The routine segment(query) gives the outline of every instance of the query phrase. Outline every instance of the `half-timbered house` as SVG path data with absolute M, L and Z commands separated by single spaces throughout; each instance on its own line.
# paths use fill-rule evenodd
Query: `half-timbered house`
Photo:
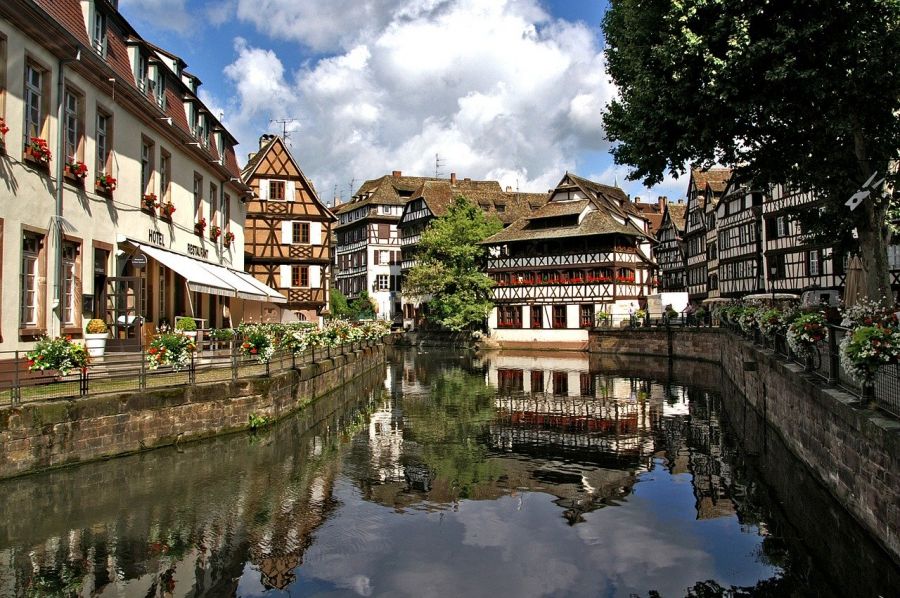
M 773 292 L 796 293 L 816 288 L 836 288 L 842 286 L 844 277 L 844 258 L 836 253 L 833 247 L 823 243 L 815 243 L 803 235 L 799 221 L 791 217 L 791 213 L 818 201 L 813 193 L 786 190 L 783 186 L 778 185 L 773 187 L 763 204 L 766 272 L 769 290 Z
M 659 270 L 659 290 L 664 292 L 685 291 L 685 247 L 683 239 L 686 205 L 681 199 L 676 203 L 667 203 L 663 211 L 662 219 L 656 236 L 658 243 L 653 248 L 653 256 Z
M 713 168 L 706 170 L 692 169 L 687 192 L 686 222 L 684 236 L 686 251 L 685 279 L 690 299 L 694 302 L 701 301 L 707 298 L 710 284 L 710 275 L 709 262 L 714 262 L 714 270 L 717 265 L 714 247 L 711 254 L 707 248 L 708 241 L 714 234 L 714 207 L 717 203 L 731 174 L 731 168 Z M 716 287 L 717 278 L 711 282 Z
M 253 198 L 248 202 L 244 231 L 245 268 L 258 280 L 276 290 L 288 299 L 279 316 L 280 321 L 315 321 L 328 306 L 331 271 L 331 227 L 336 218 L 319 199 L 314 187 L 304 174 L 282 139 L 275 135 L 267 134 L 260 137 L 259 151 L 252 155 L 242 172 L 243 180 L 253 190 Z
M 762 261 L 762 247 L 763 239 L 761 223 L 762 206 L 765 195 L 762 191 L 741 183 L 732 178 L 716 208 L 718 263 L 718 288 L 719 296 L 729 298 L 739 298 L 746 295 L 765 291 L 765 279 Z
M 432 178 L 403 176 L 401 171 L 393 171 L 391 175 L 369 180 L 362 184 L 350 201 L 335 208 L 334 212 L 338 219 L 335 228 L 335 286 L 350 300 L 358 298 L 362 291 L 367 291 L 376 304 L 377 316 L 383 319 L 399 319 L 401 314 L 400 287 L 401 262 L 400 241 L 397 225 L 405 205 L 426 180 L 441 180 Z
M 449 179 L 425 180 L 405 206 L 398 225 L 401 244 L 401 280 L 415 264 L 421 235 L 431 221 L 444 215 L 456 196 L 463 196 L 487 213 L 497 218 L 506 226 L 544 205 L 549 197 L 547 193 L 525 193 L 513 191 L 510 187 L 503 191 L 498 181 L 475 181 L 467 178 L 459 180 L 454 172 Z M 404 326 L 415 327 L 422 317 L 422 299 L 403 296 Z
M 495 306 L 489 317 L 490 335 L 505 346 L 545 344 L 554 347 L 583 348 L 587 342 L 589 329 L 607 317 L 597 315 L 602 311 L 615 321 L 622 320 L 642 306 L 646 296 L 652 292 L 653 265 L 649 257 L 652 240 L 645 219 L 621 189 L 601 184 L 567 173 L 551 193 L 548 203 L 485 241 L 490 253 L 488 273 L 497 284 L 493 290 Z

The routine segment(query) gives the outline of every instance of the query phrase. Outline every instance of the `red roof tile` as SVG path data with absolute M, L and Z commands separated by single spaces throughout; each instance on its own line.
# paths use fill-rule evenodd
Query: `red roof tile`
M 79 0 L 35 0 L 35 3 L 62 25 L 77 38 L 79 42 L 89 47 L 91 46 L 86 30 L 84 18 Z

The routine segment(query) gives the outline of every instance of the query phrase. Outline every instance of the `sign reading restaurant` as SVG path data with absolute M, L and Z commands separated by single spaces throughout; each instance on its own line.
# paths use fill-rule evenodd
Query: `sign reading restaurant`
M 190 243 L 187 243 L 187 254 L 199 257 L 203 259 L 208 259 L 208 251 L 206 248 L 200 247 Z

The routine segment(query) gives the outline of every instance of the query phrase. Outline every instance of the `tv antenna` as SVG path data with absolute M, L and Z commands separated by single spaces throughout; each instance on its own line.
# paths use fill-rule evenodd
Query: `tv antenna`
M 282 138 L 286 143 L 289 139 L 291 134 L 287 129 L 288 124 L 295 122 L 298 119 L 294 118 L 284 118 L 280 119 L 270 119 L 270 124 L 274 123 L 282 125 Z
M 443 176 L 443 172 L 441 171 L 441 167 L 444 166 L 445 161 L 441 158 L 437 152 L 435 155 L 435 178 L 440 178 Z
M 352 177 L 350 181 L 348 187 L 349 190 L 348 195 L 350 199 L 351 200 L 352 200 L 354 189 L 355 181 L 355 177 Z

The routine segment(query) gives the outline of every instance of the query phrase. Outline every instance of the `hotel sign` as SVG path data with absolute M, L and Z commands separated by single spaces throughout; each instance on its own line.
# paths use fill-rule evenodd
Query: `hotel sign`
M 165 236 L 162 232 L 153 229 L 149 229 L 148 234 L 148 241 L 153 244 L 164 248 L 166 245 L 165 240 Z

